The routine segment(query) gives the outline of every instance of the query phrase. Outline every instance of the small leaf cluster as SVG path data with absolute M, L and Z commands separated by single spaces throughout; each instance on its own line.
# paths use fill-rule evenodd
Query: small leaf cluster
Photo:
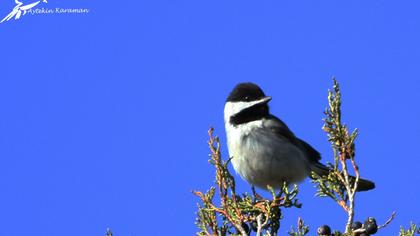
M 406 231 L 403 227 L 401 227 L 399 232 L 399 236 L 414 236 L 416 234 L 420 234 L 420 227 L 417 225 L 411 222 L 409 227 Z
M 348 212 L 350 207 L 349 202 L 349 197 L 355 194 L 357 186 L 357 179 L 349 178 L 347 160 L 350 160 L 358 179 L 358 168 L 354 160 L 355 154 L 355 147 L 354 143 L 358 133 L 357 129 L 350 133 L 347 126 L 341 122 L 341 92 L 338 82 L 334 79 L 333 91 L 328 91 L 328 106 L 324 113 L 325 114 L 323 130 L 327 133 L 328 139 L 331 144 L 334 156 L 334 164 L 329 164 L 327 165 L 330 170 L 326 176 L 320 176 L 312 172 L 312 181 L 317 185 L 317 191 L 316 195 L 322 197 L 330 197 L 340 205 L 344 210 Z
M 289 232 L 287 233 L 291 236 L 303 236 L 308 234 L 309 232 L 309 226 L 305 224 L 303 220 L 299 217 L 297 223 L 297 227 L 296 229 L 292 226 Z

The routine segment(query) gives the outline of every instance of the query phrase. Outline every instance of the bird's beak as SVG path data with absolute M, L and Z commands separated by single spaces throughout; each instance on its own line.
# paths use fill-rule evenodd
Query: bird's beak
M 246 105 L 246 108 L 253 107 L 253 106 L 267 103 L 272 99 L 270 96 L 267 96 L 263 98 L 262 99 L 250 102 L 249 101 Z
M 268 103 L 272 98 L 273 97 L 267 96 L 263 98 L 257 101 L 259 102 L 256 103 L 260 104 L 264 103 Z

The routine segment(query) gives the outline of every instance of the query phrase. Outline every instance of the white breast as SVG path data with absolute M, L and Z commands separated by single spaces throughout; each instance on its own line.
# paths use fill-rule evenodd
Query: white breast
M 271 130 L 263 128 L 263 119 L 236 126 L 231 125 L 228 121 L 225 124 L 227 136 L 229 156 L 232 158 L 232 163 L 235 170 L 240 176 L 251 184 L 264 188 L 269 185 L 275 188 L 279 187 L 284 181 L 291 182 L 299 182 L 309 174 L 308 164 L 304 153 L 298 148 L 287 140 L 277 137 Z

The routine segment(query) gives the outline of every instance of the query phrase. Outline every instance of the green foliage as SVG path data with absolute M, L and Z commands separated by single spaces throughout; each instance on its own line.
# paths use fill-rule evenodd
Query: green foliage
M 355 141 L 358 134 L 357 128 L 350 132 L 347 125 L 342 122 L 341 97 L 340 87 L 337 81 L 333 78 L 333 90 L 328 92 L 328 106 L 324 112 L 325 116 L 323 129 L 327 135 L 333 152 L 334 164 L 328 164 L 329 171 L 327 175 L 321 176 L 312 173 L 312 182 L 316 184 L 317 190 L 316 195 L 322 197 L 328 197 L 335 201 L 346 212 L 348 217 L 343 235 L 352 235 L 365 232 L 374 229 L 376 234 L 377 230 L 384 227 L 390 223 L 395 215 L 395 211 L 386 223 L 378 227 L 374 218 L 369 218 L 376 224 L 364 224 L 362 228 L 353 230 L 351 226 L 354 220 L 355 206 L 355 197 L 359 186 L 360 174 L 359 168 L 356 162 Z M 355 177 L 351 176 L 349 172 L 350 167 L 354 171 Z M 340 231 L 336 231 L 333 235 L 341 235 Z
M 209 161 L 215 168 L 216 177 L 215 181 L 217 187 L 212 187 L 205 193 L 198 191 L 194 191 L 194 194 L 198 196 L 202 202 L 198 207 L 196 223 L 199 229 L 198 235 L 250 235 L 252 229 L 258 235 L 276 235 L 280 227 L 280 221 L 282 217 L 281 208 L 301 207 L 297 199 L 298 189 L 296 185 L 289 187 L 285 182 L 281 189 L 276 193 L 272 188 L 268 186 L 272 196 L 270 200 L 261 198 L 256 192 L 253 196 L 246 193 L 240 195 L 236 194 L 235 185 L 235 180 L 228 170 L 227 166 L 230 160 L 224 162 L 221 158 L 219 138 L 213 136 L 213 129 L 209 129 L 209 145 L 211 152 L 211 158 Z M 214 199 L 217 193 L 219 197 L 220 203 L 216 204 Z
M 294 229 L 293 225 L 288 233 L 291 236 L 303 236 L 308 234 L 309 232 L 309 226 L 304 224 L 304 221 L 300 218 L 298 218 L 297 227 L 297 229 Z
M 345 233 L 351 233 L 351 229 L 350 227 L 353 222 L 354 210 L 354 202 L 360 176 L 359 169 L 355 161 L 355 141 L 358 133 L 356 128 L 353 132 L 349 132 L 348 126 L 342 123 L 341 100 L 341 92 L 338 82 L 334 79 L 333 91 L 328 91 L 328 106 L 324 113 L 325 114 L 323 130 L 326 132 L 333 151 L 334 159 L 334 164 L 329 164 L 330 171 L 324 176 L 319 176 L 312 172 L 312 178 L 317 187 L 317 191 L 316 195 L 322 197 L 329 197 L 332 199 L 345 210 L 348 215 L 348 218 L 345 229 Z M 349 166 L 352 167 L 357 177 L 354 178 L 349 175 Z
M 416 234 L 420 234 L 420 227 L 419 227 L 415 224 L 411 222 L 409 228 L 406 230 L 401 226 L 399 233 L 399 236 L 414 236 Z

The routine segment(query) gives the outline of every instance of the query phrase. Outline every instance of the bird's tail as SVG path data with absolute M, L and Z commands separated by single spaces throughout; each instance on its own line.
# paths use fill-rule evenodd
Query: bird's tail
M 315 172 L 316 174 L 320 176 L 324 176 L 328 175 L 331 170 L 326 166 L 321 163 L 318 162 L 311 166 L 311 171 Z M 363 179 L 360 178 L 358 184 L 356 191 L 367 191 L 375 188 L 375 183 L 369 180 Z M 350 182 L 353 184 L 356 178 L 357 177 L 351 176 L 349 176 Z

